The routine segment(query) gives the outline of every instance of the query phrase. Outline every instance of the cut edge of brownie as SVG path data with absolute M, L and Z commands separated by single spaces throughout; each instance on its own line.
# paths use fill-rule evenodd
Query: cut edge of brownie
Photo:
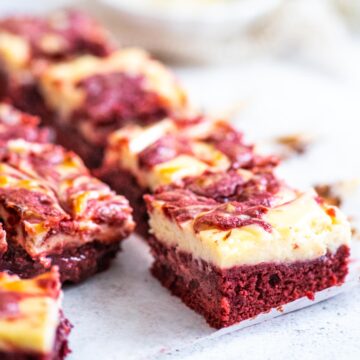
M 151 272 L 172 294 L 177 296 L 189 307 L 204 316 L 209 325 L 216 328 L 228 327 L 241 321 L 253 318 L 259 315 L 303 297 L 314 299 L 314 293 L 330 287 L 343 284 L 348 271 L 348 265 L 350 249 L 347 245 L 340 246 L 335 253 L 328 253 L 322 257 L 312 260 L 289 263 L 261 263 L 254 265 L 247 265 L 237 266 L 227 269 L 222 269 L 202 260 L 194 259 L 192 255 L 166 246 L 151 235 L 149 242 L 155 260 L 152 266 Z
M 0 271 L 4 271 L 11 274 L 15 274 L 22 278 L 30 278 L 48 271 L 50 266 L 58 266 L 62 283 L 78 283 L 83 281 L 96 273 L 107 270 L 120 249 L 120 242 L 108 244 L 104 244 L 100 242 L 94 241 L 78 247 L 70 248 L 61 253 L 48 255 L 49 262 L 49 266 L 42 265 L 41 263 L 33 259 L 26 253 L 24 249 L 8 241 L 9 248 L 0 259 Z

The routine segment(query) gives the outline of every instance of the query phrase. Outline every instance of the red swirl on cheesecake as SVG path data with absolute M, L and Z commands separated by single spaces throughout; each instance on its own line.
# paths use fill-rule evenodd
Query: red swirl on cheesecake
M 280 183 L 272 173 L 257 174 L 249 179 L 249 173 L 232 170 L 224 173 L 205 173 L 197 177 L 184 178 L 182 183 L 158 188 L 152 196 L 146 194 L 145 198 L 151 209 L 151 201 L 164 201 L 163 210 L 165 214 L 176 221 L 181 222 L 194 219 L 194 227 L 195 233 L 210 227 L 215 227 L 222 230 L 228 230 L 239 227 L 254 224 L 258 224 L 267 231 L 271 231 L 271 225 L 262 219 L 262 215 L 266 213 L 275 198 L 275 194 L 279 191 Z

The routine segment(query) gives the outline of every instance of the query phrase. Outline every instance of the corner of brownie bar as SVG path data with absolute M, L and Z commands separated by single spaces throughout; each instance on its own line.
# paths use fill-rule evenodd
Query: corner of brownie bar
M 154 194 L 145 196 L 148 208 L 151 235 L 149 241 L 154 257 L 152 274 L 175 295 L 180 297 L 186 305 L 203 315 L 209 324 L 217 328 L 225 327 L 256 316 L 303 297 L 313 298 L 316 292 L 343 283 L 348 272 L 351 232 L 348 221 L 338 208 L 321 203 L 314 191 L 302 192 L 291 189 L 266 172 L 244 176 L 238 169 L 228 172 L 215 174 L 207 173 L 197 177 L 188 178 L 180 185 L 175 184 L 157 189 Z
M 49 144 L 31 143 L 21 139 L 6 141 L 0 156 L 0 215 L 3 231 L 0 259 L 0 271 L 7 271 L 28 278 L 45 271 L 54 265 L 58 265 L 62 281 L 79 282 L 99 271 L 106 269 L 119 250 L 121 241 L 133 231 L 132 210 L 124 197 L 117 195 L 106 185 L 91 175 L 78 156 L 71 152 L 65 150 L 60 146 Z
M 69 321 L 65 318 L 61 309 L 61 302 L 62 296 L 60 278 L 57 268 L 53 268 L 49 271 L 32 279 L 21 280 L 18 276 L 0 272 L 0 359 L 5 360 L 63 360 L 70 352 L 68 345 L 68 339 L 72 326 Z

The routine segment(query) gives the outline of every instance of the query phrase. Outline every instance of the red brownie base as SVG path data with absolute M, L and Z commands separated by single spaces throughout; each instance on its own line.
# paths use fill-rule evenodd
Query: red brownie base
M 139 186 L 134 176 L 129 172 L 116 168 L 109 168 L 105 167 L 94 171 L 95 175 L 110 186 L 114 191 L 121 195 L 124 195 L 128 200 L 133 210 L 133 215 L 136 225 L 135 231 L 142 237 L 147 238 L 148 236 L 149 227 L 148 223 L 149 217 L 148 217 L 146 205 L 143 198 L 144 194 L 149 193 L 149 191 L 145 190 Z
M 195 259 L 191 255 L 163 245 L 156 238 L 151 237 L 149 241 L 155 260 L 152 267 L 152 274 L 167 288 L 193 310 L 204 316 L 209 325 L 216 328 L 226 327 L 256 316 L 305 296 L 313 300 L 314 293 L 333 286 L 342 284 L 348 272 L 348 262 L 350 250 L 347 246 L 341 246 L 335 254 L 329 254 L 314 260 L 297 262 L 289 264 L 281 263 L 262 263 L 255 265 L 249 265 L 239 266 L 228 269 L 221 269 L 204 261 Z
M 66 318 L 65 319 L 61 311 L 61 320 L 59 325 L 57 329 L 56 338 L 53 350 L 51 354 L 43 355 L 45 354 L 24 353 L 14 352 L 10 353 L 0 352 L 0 359 L 3 360 L 63 360 L 71 352 L 68 346 L 68 338 L 72 328 L 71 324 Z
M 97 242 L 91 242 L 80 247 L 68 249 L 58 254 L 48 255 L 51 264 L 47 267 L 31 258 L 22 248 L 10 244 L 8 250 L 0 259 L 0 271 L 6 271 L 10 273 L 15 274 L 23 278 L 31 278 L 47 271 L 50 266 L 58 265 L 62 283 L 78 283 L 86 279 L 94 274 L 105 270 L 109 267 L 111 262 L 115 257 L 120 248 L 120 243 L 106 244 L 107 245 Z

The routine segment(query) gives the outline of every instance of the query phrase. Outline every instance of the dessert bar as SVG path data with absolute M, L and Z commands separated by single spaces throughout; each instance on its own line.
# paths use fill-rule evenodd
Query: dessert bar
M 72 325 L 65 319 L 61 310 L 61 291 L 60 287 L 59 274 L 56 268 L 52 268 L 54 269 L 35 278 L 27 280 L 22 280 L 15 275 L 9 275 L 6 273 L 0 273 L 0 359 L 5 360 L 63 360 L 70 351 L 68 347 L 68 338 Z
M 134 225 L 128 201 L 124 197 L 116 195 L 109 187 L 91 175 L 78 156 L 56 145 L 29 142 L 23 139 L 16 139 L 5 142 L 2 146 L 0 154 L 0 217 L 6 236 L 2 243 L 0 254 L 0 271 L 8 271 L 25 278 L 44 272 L 53 265 L 58 265 L 62 281 L 78 282 L 95 273 L 106 268 L 119 250 L 120 242 L 132 232 Z
M 151 234 L 149 241 L 155 260 L 152 267 L 152 273 L 166 287 L 192 309 L 203 315 L 209 324 L 217 328 L 228 326 L 266 312 L 302 297 L 314 298 L 316 292 L 343 283 L 348 270 L 349 246 L 351 235 L 350 225 L 338 208 L 324 204 L 314 191 L 301 192 L 291 189 L 278 180 L 271 172 L 255 173 L 240 169 L 217 173 L 208 173 L 184 179 L 181 183 L 159 187 L 153 195 L 145 195 L 150 219 Z

